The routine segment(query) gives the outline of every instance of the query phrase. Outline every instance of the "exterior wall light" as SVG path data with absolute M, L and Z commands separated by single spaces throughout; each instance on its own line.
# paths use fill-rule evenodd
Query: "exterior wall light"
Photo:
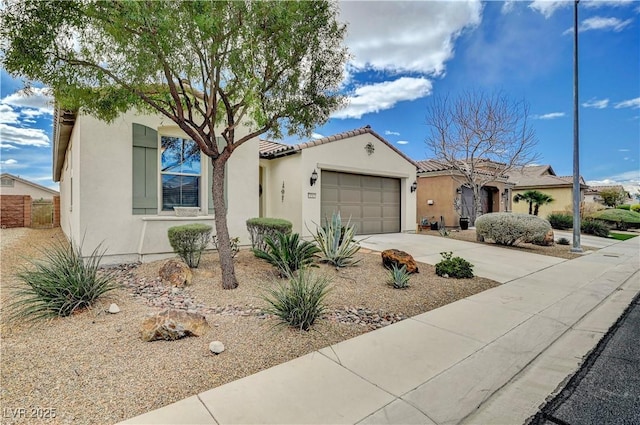
M 318 174 L 315 168 L 311 175 L 310 180 L 310 185 L 313 186 L 315 185 L 318 179 Z
M 410 189 L 411 193 L 415 192 L 417 189 L 417 181 L 415 181 L 411 184 Z

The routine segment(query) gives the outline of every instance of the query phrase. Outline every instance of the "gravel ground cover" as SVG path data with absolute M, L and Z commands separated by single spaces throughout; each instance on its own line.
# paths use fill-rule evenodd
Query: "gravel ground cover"
M 469 229 L 465 230 L 450 230 L 449 235 L 450 238 L 483 244 L 488 244 L 506 249 L 514 249 L 537 254 L 550 256 L 567 259 L 572 259 L 584 254 L 570 252 L 571 245 L 563 245 L 555 244 L 552 246 L 541 246 L 528 243 L 523 243 L 513 246 L 505 246 L 499 245 L 489 242 L 477 242 L 475 229 Z M 427 234 L 433 236 L 442 236 L 438 231 L 424 230 L 420 234 Z M 594 251 L 598 248 L 582 245 L 582 249 L 585 251 Z
M 396 290 L 387 285 L 379 253 L 362 250 L 357 256 L 362 260 L 358 266 L 340 270 L 324 265 L 314 270 L 332 277 L 332 290 L 328 298 L 329 313 L 309 333 L 276 326 L 276 319 L 262 313 L 260 293 L 279 279 L 272 267 L 243 249 L 234 260 L 240 288 L 229 291 L 221 289 L 219 262 L 215 253 L 206 254 L 194 275 L 192 286 L 183 289 L 168 287 L 156 277 L 162 262 L 118 266 L 117 276 L 123 287 L 93 309 L 69 317 L 31 325 L 9 322 L 3 313 L 0 322 L 1 339 L 0 402 L 2 406 L 2 423 L 45 423 L 104 424 L 113 423 L 135 416 L 303 355 L 312 351 L 435 308 L 498 285 L 495 281 L 482 278 L 457 280 L 441 278 L 435 275 L 433 266 L 419 263 L 420 273 L 412 276 L 410 289 Z M 3 308 L 11 301 L 11 286 L 18 284 L 13 274 L 31 258 L 37 258 L 41 248 L 54 239 L 62 237 L 60 229 L 2 229 L 0 302 Z M 160 311 L 168 307 L 198 310 L 206 316 L 212 330 L 200 337 L 171 341 L 142 342 L 139 335 L 139 326 L 148 314 Z M 226 351 L 216 356 L 209 351 L 208 346 L 213 339 L 225 343 Z M 113 315 L 106 312 L 110 302 L 116 302 L 122 311 Z

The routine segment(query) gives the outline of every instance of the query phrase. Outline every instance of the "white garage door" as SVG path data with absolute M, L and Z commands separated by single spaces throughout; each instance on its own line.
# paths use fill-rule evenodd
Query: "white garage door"
M 329 171 L 321 171 L 321 211 L 323 223 L 325 217 L 331 218 L 332 213 L 339 211 L 344 223 L 351 217 L 351 223 L 355 225 L 357 234 L 367 234 L 392 233 L 400 231 L 400 179 Z

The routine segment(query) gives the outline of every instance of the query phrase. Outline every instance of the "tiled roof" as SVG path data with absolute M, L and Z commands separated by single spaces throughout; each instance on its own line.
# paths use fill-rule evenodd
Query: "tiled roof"
M 452 168 L 450 165 L 439 162 L 435 160 L 423 160 L 421 161 L 417 161 L 418 171 L 419 173 L 424 172 L 431 172 L 448 170 Z
M 287 145 L 275 142 L 260 140 L 260 157 L 270 159 L 296 152 L 304 149 L 337 141 L 365 134 L 370 134 L 375 137 L 409 162 L 417 167 L 416 161 L 414 161 L 374 131 L 367 124 L 367 126 L 326 137 L 305 142 L 294 145 Z
M 592 193 L 597 193 L 603 190 L 612 190 L 610 189 L 621 191 L 625 191 L 624 187 L 621 185 L 609 185 L 605 186 L 590 186 L 587 192 Z

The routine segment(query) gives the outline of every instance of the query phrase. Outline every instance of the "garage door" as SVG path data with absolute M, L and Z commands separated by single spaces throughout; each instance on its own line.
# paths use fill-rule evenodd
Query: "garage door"
M 400 231 L 400 179 L 326 171 L 322 171 L 321 178 L 321 208 L 322 220 L 326 217 L 330 218 L 333 212 L 339 211 L 344 222 L 351 217 L 351 223 L 356 225 L 357 234 L 391 233 Z

